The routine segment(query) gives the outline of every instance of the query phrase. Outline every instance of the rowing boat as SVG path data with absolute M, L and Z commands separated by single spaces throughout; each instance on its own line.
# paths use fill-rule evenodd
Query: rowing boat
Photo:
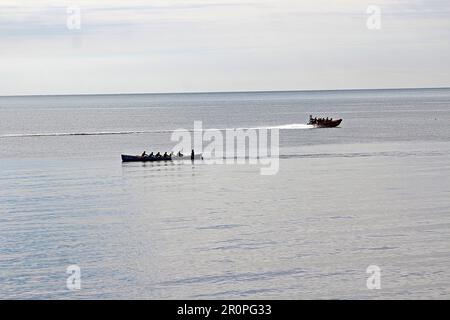
M 129 155 L 121 154 L 122 162 L 159 162 L 163 161 L 184 160 L 192 160 L 191 155 L 174 155 L 165 157 L 163 156 L 159 157 L 151 156 L 145 155 L 147 156 L 135 155 Z M 195 154 L 194 156 L 194 160 L 201 160 L 203 159 L 202 154 Z

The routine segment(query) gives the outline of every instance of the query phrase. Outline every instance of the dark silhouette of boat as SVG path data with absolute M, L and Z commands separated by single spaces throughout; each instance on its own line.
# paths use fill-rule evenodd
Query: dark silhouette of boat
M 308 125 L 313 125 L 314 127 L 321 128 L 329 128 L 336 127 L 340 125 L 342 121 L 342 119 L 333 120 L 332 118 L 313 118 L 311 114 L 309 120 Z
M 144 156 L 140 155 L 127 155 L 121 154 L 122 162 L 152 162 L 167 161 L 171 161 L 172 159 L 171 155 L 165 156 L 159 156 L 161 157 L 145 155 Z
M 162 156 L 146 155 L 126 155 L 122 154 L 121 157 L 122 158 L 122 162 L 158 162 L 163 161 L 184 160 L 201 160 L 203 159 L 202 154 L 195 154 L 193 158 L 192 159 L 192 155 L 186 155 L 178 154 L 176 155 L 170 154 L 166 156 Z

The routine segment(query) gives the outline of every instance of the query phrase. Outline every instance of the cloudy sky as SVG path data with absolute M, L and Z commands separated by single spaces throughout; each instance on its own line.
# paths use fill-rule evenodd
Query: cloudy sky
M 89 0 L 56 1 L 52 0 L 0 0 L 0 95 L 159 92 L 282 90 L 341 89 L 349 88 L 450 87 L 450 0 L 444 0 L 167 0 Z M 370 15 L 366 11 L 371 4 L 381 8 L 381 30 L 371 30 L 366 25 Z M 67 24 L 76 27 L 76 11 L 80 9 L 81 29 L 68 28 Z

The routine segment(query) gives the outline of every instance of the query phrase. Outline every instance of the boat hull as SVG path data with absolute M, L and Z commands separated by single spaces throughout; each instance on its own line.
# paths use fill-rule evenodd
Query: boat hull
M 331 128 L 336 127 L 340 125 L 342 121 L 342 119 L 338 119 L 338 120 L 327 121 L 319 123 L 310 123 L 308 124 L 312 125 L 317 128 Z
M 155 157 L 141 156 L 125 155 L 121 154 L 122 162 L 153 162 L 170 161 L 172 160 L 171 157 L 159 157 L 157 158 Z

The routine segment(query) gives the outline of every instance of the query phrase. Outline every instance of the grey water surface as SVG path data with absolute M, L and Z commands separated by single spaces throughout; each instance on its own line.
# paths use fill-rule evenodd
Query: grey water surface
M 450 89 L 397 90 L 117 95 L 0 97 L 0 299 L 38 299 L 170 299 L 375 299 L 450 298 Z M 174 129 L 192 129 L 194 122 L 201 120 L 204 128 L 278 128 L 280 137 L 279 171 L 276 175 L 261 176 L 259 164 L 208 164 L 203 161 L 162 163 L 121 163 L 120 153 L 138 154 L 144 151 L 169 151 L 175 144 L 170 138 Z M 344 119 L 340 128 L 316 129 L 305 126 L 309 114 Z M 66 286 L 66 268 L 74 263 L 81 268 L 81 290 L 71 291 Z M 365 271 L 371 264 L 381 268 L 381 289 L 369 290 L 365 282 L 371 275 Z

